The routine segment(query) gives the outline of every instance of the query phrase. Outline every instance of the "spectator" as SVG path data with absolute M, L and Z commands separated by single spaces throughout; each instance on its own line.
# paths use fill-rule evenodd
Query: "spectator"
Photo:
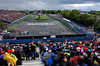
M 78 64 L 74 65 L 75 66 L 89 66 L 85 63 L 84 62 L 84 57 L 82 56 L 78 56 Z
M 51 53 L 51 58 L 48 58 L 47 63 L 46 62 L 47 66 L 51 66 L 53 62 L 52 60 L 55 56 L 55 54 L 53 53 Z
M 29 52 L 29 48 L 28 44 L 25 44 L 24 48 L 23 48 L 25 53 L 26 59 L 27 60 L 29 60 L 29 56 L 30 56 Z
M 32 56 L 31 60 L 34 59 L 35 61 L 35 57 L 36 45 L 32 44 L 31 47 L 31 56 Z M 33 56 L 34 56 L 34 57 L 33 58 Z
M 51 66 L 60 66 L 59 62 L 58 64 L 58 59 L 59 58 L 55 57 L 52 59 L 52 63 L 53 62 Z

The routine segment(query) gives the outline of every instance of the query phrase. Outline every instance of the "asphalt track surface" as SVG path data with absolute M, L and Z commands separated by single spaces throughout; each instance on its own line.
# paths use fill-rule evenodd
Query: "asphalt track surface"
M 78 34 L 76 33 L 64 25 L 60 22 L 53 19 L 45 15 L 44 16 L 49 20 L 43 21 L 35 21 L 32 19 L 36 17 L 34 16 L 30 17 L 26 19 L 20 23 L 16 26 L 15 27 L 15 28 L 24 30 L 28 30 L 29 32 L 29 34 L 23 35 L 15 35 L 18 36 L 40 36 L 53 35 L 71 35 Z

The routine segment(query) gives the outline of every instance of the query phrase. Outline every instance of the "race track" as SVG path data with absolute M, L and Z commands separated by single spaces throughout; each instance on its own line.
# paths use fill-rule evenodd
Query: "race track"
M 36 17 L 34 16 L 30 17 L 26 19 L 20 23 L 16 26 L 15 27 L 15 28 L 20 29 L 28 30 L 29 32 L 30 33 L 23 36 L 40 36 L 53 35 L 71 35 L 76 34 L 76 33 L 61 23 L 60 22 L 50 18 L 51 17 L 49 17 L 45 15 L 43 15 L 47 18 L 49 19 L 45 21 L 35 21 L 32 19 Z M 24 35 L 19 35 L 22 36 Z M 18 36 L 18 35 L 17 34 L 17 36 Z

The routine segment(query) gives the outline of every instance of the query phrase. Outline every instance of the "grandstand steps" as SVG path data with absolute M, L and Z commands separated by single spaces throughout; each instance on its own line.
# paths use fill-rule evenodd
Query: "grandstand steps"
M 22 61 L 22 65 L 17 65 L 20 66 L 44 66 L 44 65 L 38 57 L 36 60 L 29 60 L 25 61 L 27 60 Z
M 31 60 L 31 57 L 30 60 L 29 60 L 25 61 L 27 60 L 22 61 L 22 65 L 17 65 L 20 66 L 43 66 L 45 65 L 41 62 L 41 58 L 39 57 L 40 58 L 36 58 L 36 60 Z M 37 50 L 39 53 L 39 48 L 37 46 Z
M 1 34 L 0 36 L 0 40 L 3 40 L 3 36 Z

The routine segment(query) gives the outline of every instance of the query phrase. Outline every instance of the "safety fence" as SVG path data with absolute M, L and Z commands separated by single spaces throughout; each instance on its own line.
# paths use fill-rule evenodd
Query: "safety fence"
M 28 43 L 32 41 L 39 42 L 37 41 L 50 42 L 63 42 L 67 40 L 73 40 L 78 41 L 87 40 L 91 40 L 93 38 L 91 37 L 92 38 L 88 37 L 70 37 L 66 38 L 56 38 L 44 39 L 29 39 L 17 40 L 8 40 L 0 41 L 0 43 L 8 43 L 6 42 L 15 44 L 22 43 Z

